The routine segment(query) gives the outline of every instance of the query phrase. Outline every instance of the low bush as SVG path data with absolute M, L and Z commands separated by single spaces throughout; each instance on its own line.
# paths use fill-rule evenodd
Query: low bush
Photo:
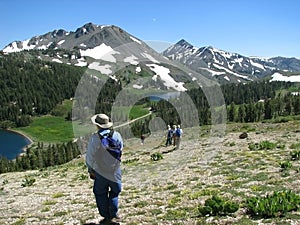
M 25 180 L 24 178 L 22 185 L 21 183 L 21 186 L 24 187 L 32 186 L 35 182 L 36 181 L 35 178 L 34 178 L 30 176 L 25 176 Z
M 251 151 L 258 150 L 269 150 L 273 149 L 277 147 L 277 144 L 275 143 L 273 143 L 269 141 L 263 141 L 259 143 L 250 143 L 248 146 Z
M 239 204 L 220 197 L 216 195 L 213 195 L 212 197 L 206 200 L 204 206 L 199 206 L 198 209 L 201 216 L 207 216 L 205 215 L 214 216 L 223 216 L 231 214 L 235 212 L 239 209 Z
M 300 158 L 300 150 L 296 151 L 298 150 L 295 150 L 290 152 L 291 160 L 299 160 Z
M 292 168 L 292 163 L 289 161 L 282 161 L 284 162 L 280 162 L 279 164 L 282 170 L 282 171 L 287 170 L 291 168 Z
M 152 153 L 154 154 L 150 154 L 152 155 L 150 156 L 152 161 L 157 161 L 163 159 L 163 155 L 160 153 Z
M 269 218 L 279 217 L 283 216 L 288 212 L 293 211 L 299 209 L 300 203 L 300 196 L 291 191 L 282 191 L 280 192 L 275 192 L 264 197 L 251 197 L 246 200 L 247 209 L 249 214 L 254 217 Z

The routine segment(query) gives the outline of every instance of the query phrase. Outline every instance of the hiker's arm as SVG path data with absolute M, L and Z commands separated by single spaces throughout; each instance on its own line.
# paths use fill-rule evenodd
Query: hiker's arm
M 87 148 L 86 157 L 86 167 L 87 165 L 89 175 L 91 179 L 95 179 L 95 170 L 93 168 L 95 162 L 95 158 L 94 156 L 97 149 L 96 143 L 95 140 L 95 135 L 93 135 L 90 140 Z

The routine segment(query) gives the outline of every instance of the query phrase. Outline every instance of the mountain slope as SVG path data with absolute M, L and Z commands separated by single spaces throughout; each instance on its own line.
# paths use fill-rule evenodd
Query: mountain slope
M 232 53 L 217 49 L 210 46 L 198 48 L 194 46 L 182 39 L 174 45 L 170 47 L 163 52 L 163 55 L 173 60 L 177 60 L 200 73 L 208 73 L 212 76 L 216 76 L 220 82 L 245 82 L 260 79 L 270 75 L 279 70 L 286 70 L 292 72 L 296 72 L 300 71 L 300 60 L 293 58 L 287 58 L 279 57 L 267 59 L 256 57 L 247 57 L 236 53 Z
M 130 80 L 130 86 L 134 88 L 150 88 L 162 90 L 167 90 L 186 91 L 185 82 L 191 83 L 193 78 L 186 72 L 180 69 L 177 64 L 167 59 L 152 49 L 145 43 L 117 26 L 100 26 L 89 23 L 77 29 L 75 32 L 68 32 L 61 29 L 50 32 L 43 35 L 37 36 L 25 41 L 14 41 L 2 50 L 5 54 L 27 50 L 32 54 L 37 54 L 40 59 L 86 67 L 91 71 L 97 71 L 116 80 L 128 79 L 128 72 L 138 78 Z M 128 71 L 125 74 L 124 70 Z
M 299 138 L 299 121 L 294 121 L 290 123 L 272 124 L 249 124 L 247 128 L 242 124 L 234 124 L 228 125 L 226 135 L 221 142 L 208 142 L 210 130 L 206 128 L 201 129 L 201 137 L 197 138 L 193 129 L 184 129 L 184 134 L 180 151 L 172 151 L 172 147 L 164 147 L 153 144 L 162 142 L 161 135 L 152 134 L 149 138 L 145 138 L 145 144 L 141 146 L 139 138 L 126 140 L 122 163 L 123 175 L 123 190 L 120 196 L 120 214 L 123 225 L 138 224 L 183 224 L 187 225 L 198 224 L 257 224 L 258 219 L 248 215 L 245 200 L 249 196 L 264 196 L 274 191 L 291 190 L 299 194 L 300 189 L 298 168 L 300 160 L 292 161 L 293 167 L 287 172 L 280 172 L 280 166 L 277 162 L 289 159 L 290 146 L 298 142 Z M 61 224 L 69 225 L 98 223 L 101 218 L 97 210 L 92 189 L 93 183 L 88 177 L 83 157 L 67 164 L 42 170 L 0 174 L 0 224 L 46 225 Z M 225 196 L 236 202 L 240 203 L 240 209 L 232 215 L 224 216 L 209 216 L 201 217 L 198 210 L 198 206 L 204 206 L 204 201 L 214 195 Z M 298 224 L 300 217 L 299 212 L 290 212 L 286 217 L 259 219 L 260 225 L 275 224 Z M 249 144 L 267 141 L 278 144 L 278 139 L 283 148 L 279 148 L 264 150 L 249 151 Z M 202 162 L 204 153 L 211 152 L 212 146 L 221 146 L 218 155 L 206 164 Z M 151 160 L 151 153 L 162 152 L 163 159 L 156 161 Z M 241 132 L 251 128 L 247 135 L 251 140 L 237 138 L 241 134 L 237 130 Z M 27 181 L 35 179 L 31 186 Z

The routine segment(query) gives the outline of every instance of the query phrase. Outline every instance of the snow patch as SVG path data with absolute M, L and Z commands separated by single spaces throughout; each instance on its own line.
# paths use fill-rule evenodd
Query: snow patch
M 159 76 L 161 80 L 164 81 L 164 85 L 169 88 L 172 88 L 178 91 L 186 91 L 187 89 L 183 87 L 184 83 L 175 81 L 170 75 L 170 71 L 168 68 L 155 64 L 146 64 L 150 69 L 156 73 L 152 78 L 155 82 Z
M 218 69 L 220 69 L 226 71 L 226 72 L 231 74 L 235 76 L 243 78 L 247 80 L 252 80 L 246 76 L 238 74 L 238 73 L 233 72 L 228 69 L 217 64 L 213 64 L 215 68 L 216 67 Z
M 265 70 L 264 66 L 251 60 L 250 59 L 250 63 L 255 67 L 259 68 L 263 70 Z
M 212 76 L 215 76 L 223 75 L 227 74 L 224 72 L 220 72 L 216 71 L 206 68 L 202 68 L 200 69 L 205 70 L 209 72 L 209 74 L 210 72 Z
M 22 47 L 20 48 L 18 48 L 17 43 L 18 42 L 14 42 L 10 44 L 10 45 L 3 49 L 3 52 L 7 53 L 18 52 L 25 50 L 29 50 L 34 48 L 35 46 L 36 45 L 31 45 L 29 46 L 28 44 L 30 40 L 29 39 L 22 42 L 20 43 L 22 43 Z
M 140 54 L 145 58 L 147 58 L 154 63 L 160 64 L 159 63 L 161 62 L 158 61 L 153 57 L 149 54 L 145 52 Z
M 298 75 L 289 76 L 285 76 L 277 72 L 272 75 L 272 80 L 271 78 L 270 82 L 273 81 L 278 81 L 293 82 L 300 82 L 300 74 Z
M 49 42 L 47 45 L 47 49 L 52 43 L 54 42 Z
M 227 80 L 230 81 L 230 78 L 227 76 L 226 76 L 223 78 Z
M 139 63 L 139 62 L 135 60 L 139 59 L 133 55 L 130 56 L 125 58 L 124 61 L 124 62 L 128 62 L 133 65 L 138 65 Z
M 41 45 L 43 46 L 39 46 L 38 49 L 41 50 L 46 50 L 47 48 L 47 46 L 45 45 Z
M 142 72 L 141 71 L 141 67 L 139 66 L 137 67 L 136 68 L 136 73 Z
M 108 75 L 112 73 L 111 66 L 106 64 L 107 65 L 101 65 L 97 62 L 95 62 L 91 63 L 88 67 L 89 69 L 93 69 L 102 73 L 103 74 Z
M 85 58 L 80 58 L 79 60 L 78 58 L 78 63 L 74 65 L 76 66 L 78 66 L 82 67 L 87 66 L 87 62 L 83 59 Z
M 53 62 L 62 63 L 63 63 L 61 60 L 57 59 L 52 59 Z
M 60 45 L 64 43 L 65 41 L 66 40 L 62 40 L 58 42 L 57 45 Z
M 97 46 L 96 47 L 91 49 L 83 50 L 80 49 L 80 54 L 83 56 L 87 56 L 91 57 L 95 59 L 100 59 L 106 61 L 112 62 L 114 63 L 116 62 L 116 58 L 112 55 L 115 54 L 119 54 L 119 52 L 115 51 L 109 46 L 108 46 L 103 43 L 101 45 Z
M 133 88 L 138 89 L 142 89 L 143 87 L 143 85 L 141 85 L 133 84 Z
M 142 43 L 142 42 L 135 38 L 131 36 L 130 35 L 130 39 L 131 39 L 135 42 L 141 45 Z

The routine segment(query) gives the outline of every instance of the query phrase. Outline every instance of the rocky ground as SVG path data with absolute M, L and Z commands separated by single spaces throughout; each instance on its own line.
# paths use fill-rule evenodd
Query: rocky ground
M 174 151 L 173 146 L 165 147 L 161 145 L 164 141 L 160 134 L 152 135 L 145 140 L 145 144 L 141 145 L 139 139 L 125 140 L 126 145 L 123 156 L 123 189 L 120 199 L 120 215 L 123 220 L 121 224 L 128 225 L 151 224 L 155 225 L 168 224 L 300 224 L 300 211 L 289 213 L 284 217 L 273 219 L 258 219 L 250 218 L 244 206 L 244 200 L 247 196 L 264 195 L 273 191 L 290 190 L 300 193 L 300 161 L 293 161 L 293 166 L 289 171 L 284 173 L 280 171 L 279 162 L 289 159 L 292 144 L 299 144 L 300 136 L 299 121 L 277 124 L 260 123 L 250 124 L 230 124 L 226 126 L 226 134 L 222 137 L 210 137 L 210 128 L 198 130 L 185 129 L 180 149 Z M 55 224 L 80 224 L 97 223 L 101 218 L 97 211 L 92 190 L 93 181 L 88 178 L 83 156 L 65 165 L 38 171 L 30 171 L 4 174 L 0 174 L 0 224 L 26 224 L 30 225 Z M 203 205 L 205 200 L 215 194 L 229 198 L 241 204 L 239 210 L 231 216 L 215 217 L 199 217 L 198 206 Z M 249 144 L 267 141 L 276 143 L 282 147 L 270 150 L 250 151 Z M 151 160 L 151 154 L 162 155 L 162 159 L 155 161 Z M 240 140 L 239 135 L 245 130 L 248 134 L 248 138 Z

